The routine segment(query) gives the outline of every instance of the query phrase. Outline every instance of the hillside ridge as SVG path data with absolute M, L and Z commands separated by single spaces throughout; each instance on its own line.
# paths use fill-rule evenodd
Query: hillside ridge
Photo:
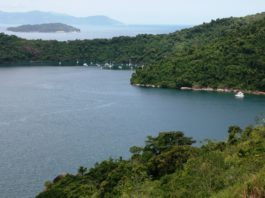
M 72 62 L 77 60 L 81 60 L 100 64 L 104 64 L 110 61 L 115 64 L 126 64 L 131 63 L 140 66 L 132 76 L 131 83 L 134 84 L 151 85 L 168 88 L 195 87 L 210 87 L 216 89 L 235 89 L 246 90 L 265 91 L 265 13 L 261 13 L 245 17 L 218 19 L 211 22 L 190 28 L 184 29 L 170 34 L 150 35 L 145 34 L 132 37 L 123 36 L 110 39 L 79 40 L 63 42 L 53 41 L 30 40 L 20 39 L 16 37 L 0 34 L 0 64 L 15 62 L 38 61 Z

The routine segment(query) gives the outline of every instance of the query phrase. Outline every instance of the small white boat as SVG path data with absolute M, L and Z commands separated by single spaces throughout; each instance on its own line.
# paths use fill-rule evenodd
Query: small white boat
M 88 64 L 86 63 L 84 63 L 83 66 L 88 66 Z
M 238 98 L 244 98 L 245 96 L 243 92 L 239 92 L 235 94 L 235 97 Z

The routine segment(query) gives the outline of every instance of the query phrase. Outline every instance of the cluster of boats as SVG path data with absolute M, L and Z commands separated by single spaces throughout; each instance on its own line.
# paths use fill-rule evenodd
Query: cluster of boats
M 72 65 L 88 67 L 89 66 L 96 66 L 102 69 L 117 70 L 133 70 L 137 68 L 142 68 L 145 66 L 143 65 L 132 64 L 130 60 L 127 64 L 115 64 L 111 62 L 110 63 L 106 62 L 107 63 L 102 64 L 91 62 L 90 63 L 84 62 L 78 60 L 75 62 L 68 62 L 70 61 L 63 62 L 59 61 L 56 65 L 58 64 L 60 66 L 67 65 L 71 66 Z
M 96 64 L 96 66 L 101 68 L 101 69 L 105 68 L 103 69 L 129 69 L 127 68 L 134 69 L 132 68 L 137 67 L 136 65 L 134 66 L 130 63 L 124 66 L 121 65 L 117 66 L 112 65 L 114 64 L 109 63 L 105 63 L 103 66 L 99 64 Z M 236 93 L 235 96 L 237 98 L 244 98 L 245 96 L 243 92 L 240 91 Z M 83 63 L 83 66 L 88 67 L 89 65 L 87 63 Z M 79 62 L 79 61 L 77 61 L 76 63 L 78 66 Z M 59 62 L 59 66 L 60 65 L 63 63 Z M 92 65 L 93 65 L 92 61 L 91 64 Z
M 94 65 L 102 69 L 107 69 L 122 70 L 132 70 L 138 67 L 138 65 L 128 64 L 119 64 L 115 65 L 111 63 L 100 64 L 96 64 L 90 63 L 90 65 Z M 90 66 L 87 63 L 83 63 L 83 66 L 87 66 L 85 67 Z

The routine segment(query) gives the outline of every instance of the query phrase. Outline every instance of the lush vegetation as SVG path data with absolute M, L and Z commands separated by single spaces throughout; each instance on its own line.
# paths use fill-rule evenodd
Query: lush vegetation
M 187 87 L 202 87 L 225 88 L 233 88 L 253 90 L 265 90 L 265 24 L 265 12 L 254 16 L 250 16 L 243 18 L 230 18 L 218 20 L 189 29 L 178 32 L 169 36 L 173 41 L 172 51 L 168 56 L 153 64 L 137 71 L 132 78 L 132 83 L 137 84 L 151 84 L 174 88 Z
M 212 22 L 166 35 L 139 35 L 135 37 L 119 37 L 111 39 L 79 40 L 66 42 L 50 41 L 30 41 L 17 38 L 17 37 L 0 34 L 0 64 L 4 64 L 13 62 L 34 61 L 76 62 L 78 59 L 80 63 L 85 62 L 101 63 L 110 62 L 115 64 L 126 63 L 130 62 L 134 64 L 145 66 L 138 69 L 131 79 L 131 83 L 136 84 L 150 84 L 164 87 L 179 88 L 184 86 L 193 87 L 233 88 L 265 91 L 265 13 L 239 18 L 218 19 Z
M 156 137 L 147 137 L 144 147 L 139 147 L 135 146 L 130 148 L 132 155 L 128 161 L 121 158 L 117 160 L 110 159 L 97 164 L 89 170 L 83 167 L 79 167 L 77 175 L 66 174 L 58 176 L 51 182 L 45 182 L 46 190 L 37 196 L 37 198 L 50 198 L 109 197 L 173 197 L 199 197 L 203 198 L 208 197 L 221 198 L 246 197 L 261 198 L 265 196 L 265 126 L 263 121 L 263 124 L 247 127 L 243 130 L 237 126 L 231 126 L 228 131 L 228 139 L 224 142 L 220 142 L 208 141 L 200 147 L 195 147 L 191 145 L 195 142 L 192 138 L 184 136 L 183 132 L 162 132 Z
M 65 32 L 80 32 L 80 29 L 78 29 L 74 27 L 64 24 L 60 23 L 49 23 L 47 24 L 28 25 L 23 25 L 16 27 L 11 27 L 7 28 L 7 30 L 15 32 L 39 32 L 43 33 L 58 32 L 60 31 Z
M 5 64 L 14 62 L 33 61 L 49 61 L 74 62 L 77 60 L 85 62 L 101 63 L 110 62 L 118 64 L 119 63 L 129 63 L 129 61 L 134 64 L 146 64 L 155 63 L 156 60 L 164 58 L 163 57 L 159 50 L 163 50 L 163 54 L 169 52 L 171 47 L 163 44 L 166 43 L 167 37 L 166 35 L 141 35 L 134 37 L 118 37 L 110 39 L 81 40 L 62 42 L 54 41 L 28 40 L 20 39 L 14 36 L 8 36 L 4 34 L 0 34 L 0 64 Z

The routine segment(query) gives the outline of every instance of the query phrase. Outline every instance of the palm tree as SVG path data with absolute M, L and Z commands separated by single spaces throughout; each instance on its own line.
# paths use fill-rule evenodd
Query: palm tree
M 82 166 L 78 169 L 78 175 L 83 176 L 85 176 L 83 175 L 87 172 L 87 168 L 86 168 Z

